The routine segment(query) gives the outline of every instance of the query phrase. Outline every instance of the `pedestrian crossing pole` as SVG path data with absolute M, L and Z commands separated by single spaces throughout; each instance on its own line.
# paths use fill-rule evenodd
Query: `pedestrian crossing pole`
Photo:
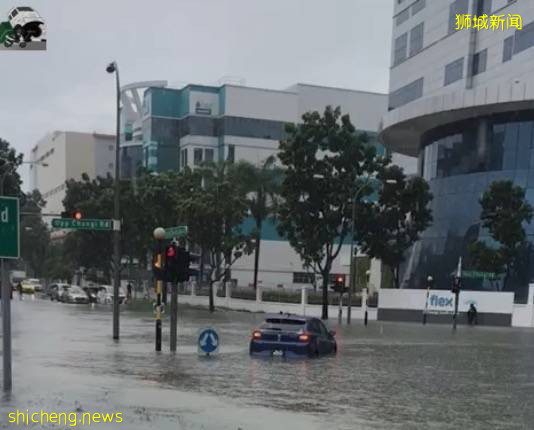
M 155 326 L 156 332 L 155 349 L 157 352 L 161 351 L 162 337 L 162 323 L 161 319 L 162 315 L 162 287 L 165 276 L 163 249 L 163 241 L 165 237 L 165 229 L 159 227 L 154 230 L 153 235 L 157 242 L 157 245 L 153 257 L 152 267 L 155 280 L 155 291 L 156 295 L 155 312 Z

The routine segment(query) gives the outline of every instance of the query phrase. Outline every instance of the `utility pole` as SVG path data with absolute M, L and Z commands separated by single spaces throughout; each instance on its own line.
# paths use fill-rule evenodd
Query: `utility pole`
M 176 352 L 177 346 L 177 327 L 178 297 L 178 284 L 175 282 L 171 282 L 171 318 L 170 325 L 171 323 L 170 332 L 170 352 Z
M 120 251 L 120 239 L 121 235 L 120 230 L 120 170 L 119 166 L 120 160 L 120 103 L 121 97 L 119 71 L 117 63 L 114 61 L 107 66 L 106 71 L 109 73 L 115 73 L 116 79 L 116 136 L 115 159 L 114 197 L 113 236 L 114 275 L 113 294 L 113 340 L 119 340 L 119 310 L 120 264 L 121 264 Z

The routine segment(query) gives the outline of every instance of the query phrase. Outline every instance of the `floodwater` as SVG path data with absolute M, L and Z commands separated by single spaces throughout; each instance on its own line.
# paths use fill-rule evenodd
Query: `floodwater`
M 248 354 L 250 331 L 261 322 L 262 315 L 224 311 L 211 315 L 204 310 L 180 307 L 178 353 L 172 356 L 168 350 L 168 320 L 164 321 L 163 353 L 154 353 L 155 324 L 151 313 L 125 308 L 121 314 L 121 340 L 116 344 L 111 338 L 111 308 L 61 304 L 44 300 L 26 300 L 22 302 L 13 299 L 14 394 L 0 400 L 0 429 L 31 428 L 71 428 L 74 424 L 15 424 L 8 421 L 9 414 L 17 411 L 83 413 L 122 413 L 123 423 L 91 424 L 91 428 L 240 430 L 265 429 L 351 429 L 530 429 L 534 427 L 534 331 L 508 328 L 460 327 L 455 334 L 448 326 L 373 322 L 366 328 L 357 320 L 350 326 L 338 327 L 334 319 L 329 326 L 337 332 L 339 351 L 337 355 L 313 360 L 251 359 Z M 199 357 L 195 343 L 200 329 L 210 326 L 219 332 L 221 347 L 218 355 L 210 358 Z

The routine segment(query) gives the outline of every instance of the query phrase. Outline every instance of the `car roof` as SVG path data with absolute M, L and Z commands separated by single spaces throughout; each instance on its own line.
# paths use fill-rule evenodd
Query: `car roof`
M 303 322 L 306 322 L 317 318 L 314 317 L 297 315 L 296 314 L 284 313 L 275 313 L 273 314 L 268 314 L 265 316 L 265 320 L 270 319 L 274 319 L 285 320 L 283 319 L 292 320 L 299 320 Z

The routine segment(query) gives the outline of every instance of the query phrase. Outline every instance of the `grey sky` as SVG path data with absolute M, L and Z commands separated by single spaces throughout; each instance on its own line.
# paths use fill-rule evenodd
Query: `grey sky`
M 10 7 L 23 5 L 34 6 L 47 22 L 48 50 L 44 52 L 0 51 L 2 78 L 0 82 L 0 96 L 3 103 L 0 119 L 0 137 L 8 140 L 18 150 L 26 154 L 41 136 L 52 130 L 101 131 L 112 132 L 114 128 L 114 79 L 104 71 L 106 64 L 114 58 L 119 62 L 122 84 L 140 80 L 163 79 L 175 86 L 185 83 L 215 84 L 222 76 L 229 75 L 245 78 L 247 85 L 281 89 L 297 82 L 301 82 L 383 92 L 387 92 L 389 72 L 392 0 L 55 0 L 4 1 L 0 9 L 0 21 L 4 20 Z

